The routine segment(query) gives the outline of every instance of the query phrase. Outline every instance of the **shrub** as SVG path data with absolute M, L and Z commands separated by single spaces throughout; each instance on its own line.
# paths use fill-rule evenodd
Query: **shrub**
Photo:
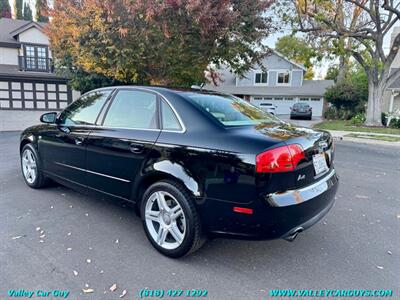
M 387 126 L 393 128 L 400 128 L 400 109 L 396 109 L 395 111 L 388 113 L 387 114 Z
M 365 117 L 364 113 L 359 113 L 357 114 L 351 118 L 350 123 L 353 125 L 357 126 L 361 126 L 365 121 Z
M 331 106 L 325 111 L 324 118 L 330 120 L 338 119 L 338 112 L 336 108 L 337 107 Z
M 324 118 L 330 120 L 342 119 L 343 120 L 350 120 L 355 114 L 355 112 L 349 109 L 345 109 L 343 108 L 339 109 L 334 106 L 330 106 L 326 111 L 324 115 Z
M 384 111 L 383 113 L 382 111 L 381 116 L 382 125 L 386 127 L 387 125 L 387 115 Z

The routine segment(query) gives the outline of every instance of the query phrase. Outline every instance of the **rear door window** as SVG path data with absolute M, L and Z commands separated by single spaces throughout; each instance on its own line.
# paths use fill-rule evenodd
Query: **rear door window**
M 120 90 L 118 92 L 113 100 L 105 118 L 103 125 L 107 127 L 114 127 L 136 129 L 158 129 L 157 101 L 157 97 L 155 94 L 143 91 L 131 90 Z
M 162 124 L 162 128 L 165 130 L 179 131 L 183 129 L 182 128 L 175 114 L 172 109 L 165 101 L 161 101 L 161 108 Z

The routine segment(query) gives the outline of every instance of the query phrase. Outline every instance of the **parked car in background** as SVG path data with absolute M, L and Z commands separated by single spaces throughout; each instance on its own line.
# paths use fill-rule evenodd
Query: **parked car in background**
M 302 102 L 297 102 L 299 103 L 295 103 L 291 108 L 290 117 L 290 119 L 301 118 L 305 119 L 312 120 L 312 108 L 309 104 Z
M 313 225 L 325 215 L 333 205 L 338 181 L 333 162 L 333 138 L 328 132 L 292 126 L 243 100 L 233 96 L 207 91 L 170 89 L 158 87 L 133 87 L 126 86 L 97 89 L 84 95 L 60 113 L 47 113 L 41 116 L 42 125 L 31 127 L 22 132 L 20 143 L 21 166 L 23 177 L 27 185 L 33 188 L 43 188 L 50 179 L 85 193 L 132 202 L 140 213 L 146 235 L 153 246 L 163 254 L 172 257 L 179 257 L 194 251 L 202 245 L 206 237 L 236 237 L 250 239 L 266 239 L 283 238 L 292 241 L 298 233 Z
M 276 113 L 277 106 L 272 104 L 273 103 L 261 103 L 260 102 L 259 107 L 262 109 L 267 112 L 272 114 L 273 115 L 277 114 Z

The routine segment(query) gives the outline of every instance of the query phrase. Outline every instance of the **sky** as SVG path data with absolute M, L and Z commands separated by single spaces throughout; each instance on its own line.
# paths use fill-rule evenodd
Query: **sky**
M 323 60 L 319 65 L 315 66 L 314 65 L 315 77 L 314 79 L 324 79 L 326 73 L 329 66 L 332 62 L 327 61 Z M 290 34 L 290 30 L 281 30 L 283 31 L 279 32 L 273 34 L 267 38 L 265 39 L 264 44 L 272 48 L 274 48 L 274 46 L 277 40 L 281 37 Z M 386 53 L 389 51 L 390 47 L 390 42 L 391 34 L 393 29 L 392 29 L 389 34 L 386 35 L 384 41 L 384 49 Z M 35 14 L 35 0 L 24 0 L 28 3 L 29 3 L 33 12 L 33 17 Z M 13 4 L 14 0 L 9 0 L 11 8 L 13 9 Z M 398 25 L 396 26 L 400 26 L 400 21 Z

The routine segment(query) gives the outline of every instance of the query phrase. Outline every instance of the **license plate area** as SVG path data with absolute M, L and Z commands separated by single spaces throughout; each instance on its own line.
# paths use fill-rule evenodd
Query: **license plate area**
M 325 155 L 324 153 L 321 153 L 313 155 L 313 163 L 316 176 L 328 170 L 328 167 L 326 162 Z

